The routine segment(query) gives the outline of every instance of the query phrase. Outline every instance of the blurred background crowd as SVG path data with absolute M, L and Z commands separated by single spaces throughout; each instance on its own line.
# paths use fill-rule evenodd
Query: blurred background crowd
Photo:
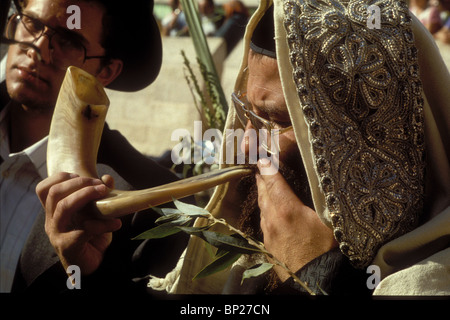
M 409 7 L 411 12 L 419 19 L 435 38 L 443 42 L 443 43 L 450 44 L 450 0 L 409 0 Z
M 249 8 L 242 1 L 234 0 L 221 1 L 217 3 L 213 0 L 198 0 L 198 6 L 203 30 L 206 36 L 213 37 L 223 37 L 227 45 L 227 53 L 231 52 L 244 34 L 246 25 L 250 15 Z M 179 0 L 167 0 L 165 8 L 159 6 L 156 2 L 155 10 L 155 14 L 160 24 L 161 32 L 164 36 L 189 36 L 188 25 Z M 170 9 L 170 12 L 167 12 L 167 5 Z
M 203 28 L 207 36 L 216 36 L 225 38 L 230 44 L 230 51 L 236 44 L 243 35 L 244 29 L 249 16 L 254 9 L 254 5 L 248 7 L 244 1 L 230 0 L 199 0 L 199 12 L 201 16 L 203 24 Z M 446 44 L 450 44 L 450 0 L 408 0 L 409 7 L 412 13 L 419 19 L 435 38 Z M 163 1 L 156 1 L 155 12 L 160 24 L 163 35 L 170 36 L 185 36 L 189 35 L 185 18 L 179 0 L 167 0 Z

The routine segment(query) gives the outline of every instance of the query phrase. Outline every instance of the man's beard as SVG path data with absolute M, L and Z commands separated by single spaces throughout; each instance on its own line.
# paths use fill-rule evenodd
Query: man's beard
M 260 226 L 260 210 L 258 204 L 258 193 L 255 176 L 253 175 L 242 178 L 238 186 L 239 193 L 247 195 L 241 206 L 241 213 L 238 226 L 240 230 L 260 241 L 263 241 L 263 235 Z M 287 161 L 279 164 L 279 171 L 299 199 L 307 206 L 314 209 L 312 197 L 306 172 L 298 149 L 297 148 L 295 154 L 291 155 Z

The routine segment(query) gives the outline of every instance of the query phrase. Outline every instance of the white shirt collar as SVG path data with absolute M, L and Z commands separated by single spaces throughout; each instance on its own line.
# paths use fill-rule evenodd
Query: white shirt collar
M 46 156 L 48 136 L 44 137 L 39 141 L 23 150 L 19 152 L 15 153 L 10 153 L 9 143 L 8 122 L 8 118 L 7 116 L 11 108 L 12 103 L 10 102 L 3 109 L 0 114 L 0 140 L 1 144 L 0 149 L 0 154 L 4 160 L 5 159 L 22 154 L 28 156 L 32 163 L 33 163 L 41 178 L 47 178 Z
M 39 141 L 22 151 L 24 153 L 29 157 L 32 163 L 33 163 L 39 174 L 43 179 L 47 177 L 46 154 L 47 156 L 47 147 L 48 135 Z

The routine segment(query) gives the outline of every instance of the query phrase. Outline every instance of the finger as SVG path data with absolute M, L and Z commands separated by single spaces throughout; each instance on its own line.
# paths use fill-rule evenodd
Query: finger
M 260 174 L 260 182 L 261 188 L 264 183 L 265 189 L 261 190 L 264 190 L 267 196 L 274 200 L 282 201 L 300 201 L 301 205 L 303 203 L 300 198 L 296 195 L 291 187 L 283 176 L 280 172 L 277 172 L 272 175 L 268 175 Z M 270 166 L 270 163 L 263 161 L 264 159 L 259 160 L 257 165 L 260 170 L 265 166 Z
M 89 219 L 82 222 L 82 225 L 78 226 L 74 231 L 70 231 L 71 242 L 73 245 L 67 247 L 75 248 L 78 246 L 88 242 L 101 252 L 103 252 L 109 245 L 112 239 L 112 233 L 120 229 L 122 225 L 121 219 Z M 66 244 L 69 243 L 66 239 Z
M 262 210 L 265 208 L 265 204 L 269 197 L 266 185 L 262 177 L 259 173 L 256 173 L 255 175 L 257 188 L 258 200 L 258 204 L 261 210 Z
M 78 190 L 59 201 L 56 206 L 53 217 L 50 218 L 53 223 L 53 227 L 60 232 L 68 231 L 76 227 L 74 216 L 76 214 L 80 217 L 87 217 L 78 211 L 83 210 L 90 211 L 86 206 L 93 201 L 103 198 L 109 193 L 108 189 L 105 185 L 101 184 L 100 185 L 88 186 Z
M 114 189 L 114 185 L 115 183 L 114 178 L 110 175 L 103 175 L 101 178 L 101 179 L 106 186 L 111 189 Z
M 60 172 L 45 179 L 38 183 L 35 189 L 37 195 L 43 207 L 45 208 L 46 199 L 47 199 L 50 188 L 54 185 L 60 183 L 64 181 L 78 177 L 78 175 L 73 173 L 61 172 Z
M 53 185 L 50 187 L 45 204 L 45 209 L 47 213 L 53 215 L 54 211 L 55 211 L 57 206 L 60 201 L 76 191 L 89 186 L 93 186 L 102 185 L 103 183 L 101 180 L 92 178 L 84 177 L 76 177 Z
M 264 207 L 268 203 L 272 201 L 279 201 L 286 196 L 284 193 L 290 191 L 285 188 L 290 188 L 285 180 L 280 173 L 276 173 L 273 175 L 263 175 L 258 173 L 256 176 L 256 182 L 258 190 L 258 200 L 260 207 Z
M 278 172 L 277 172 L 271 175 L 261 174 L 260 175 L 261 179 L 260 180 L 266 184 L 270 192 L 275 191 L 277 190 L 273 186 L 278 183 L 284 184 L 282 183 L 287 183 L 280 173 Z M 260 172 L 264 170 L 264 168 L 268 168 L 271 164 L 269 160 L 265 158 L 258 160 L 257 166 Z

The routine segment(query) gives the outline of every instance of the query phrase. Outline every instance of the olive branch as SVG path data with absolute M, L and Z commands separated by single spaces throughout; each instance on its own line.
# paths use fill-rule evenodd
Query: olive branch
M 175 208 L 152 208 L 161 215 L 155 222 L 159 225 L 144 232 L 134 238 L 136 240 L 156 239 L 163 238 L 182 232 L 199 237 L 209 245 L 218 248 L 211 263 L 206 266 L 198 273 L 194 276 L 193 280 L 203 278 L 226 269 L 239 259 L 242 254 L 264 254 L 272 263 L 264 263 L 248 268 L 243 274 L 241 284 L 245 279 L 258 276 L 263 274 L 271 269 L 276 265 L 286 270 L 293 280 L 306 290 L 310 295 L 316 294 L 290 270 L 285 263 L 281 262 L 272 254 L 265 249 L 264 244 L 227 223 L 224 219 L 217 219 L 210 212 L 203 208 L 174 199 Z M 227 228 L 231 233 L 231 235 L 209 230 L 216 225 L 221 225 Z M 202 226 L 198 227 L 194 226 L 196 219 L 204 219 Z

